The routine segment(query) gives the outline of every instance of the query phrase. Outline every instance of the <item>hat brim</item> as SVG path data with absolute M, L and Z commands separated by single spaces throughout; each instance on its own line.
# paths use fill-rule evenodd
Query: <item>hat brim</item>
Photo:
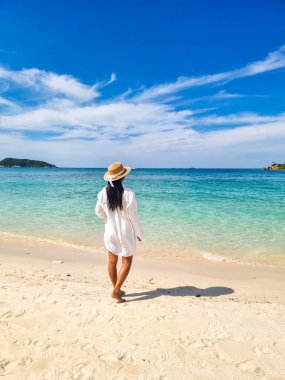
M 126 166 L 124 166 L 124 172 L 121 174 L 113 178 L 112 177 L 112 182 L 113 182 L 124 177 L 128 174 L 130 173 L 131 169 L 130 167 Z M 103 177 L 105 181 L 109 181 L 109 179 L 105 177 L 110 174 L 108 170 L 104 175 L 104 177 Z

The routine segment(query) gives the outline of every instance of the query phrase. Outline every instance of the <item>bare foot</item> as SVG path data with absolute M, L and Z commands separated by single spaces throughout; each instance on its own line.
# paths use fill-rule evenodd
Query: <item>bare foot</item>
M 113 291 L 111 295 L 111 297 L 115 299 L 118 302 L 116 303 L 121 303 L 126 302 L 126 300 L 122 298 L 121 297 L 121 292 L 122 291 L 118 292 Z
M 123 296 L 127 293 L 125 291 L 121 290 L 120 291 L 119 295 L 122 296 Z

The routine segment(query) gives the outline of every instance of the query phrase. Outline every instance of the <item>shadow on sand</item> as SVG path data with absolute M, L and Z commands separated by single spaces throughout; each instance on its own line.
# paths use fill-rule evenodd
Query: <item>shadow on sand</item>
M 181 286 L 183 287 L 167 288 L 157 288 L 156 290 L 152 290 L 138 293 L 125 294 L 123 298 L 130 297 L 137 297 L 133 299 L 127 301 L 129 302 L 136 301 L 140 301 L 152 299 L 165 295 L 177 297 L 184 297 L 188 296 L 199 297 L 217 297 L 222 295 L 226 295 L 234 293 L 233 289 L 226 287 L 222 287 L 216 286 L 203 289 L 192 286 Z

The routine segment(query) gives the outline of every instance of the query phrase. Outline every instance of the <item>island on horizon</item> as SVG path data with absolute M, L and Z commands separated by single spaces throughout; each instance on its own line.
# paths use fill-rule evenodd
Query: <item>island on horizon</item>
M 273 161 L 272 165 L 268 166 L 269 167 L 264 167 L 263 170 L 273 171 L 280 170 L 285 170 L 285 164 L 278 164 L 274 162 Z
M 48 163 L 43 161 L 33 160 L 27 159 L 7 158 L 6 158 L 0 161 L 0 167 L 7 168 L 19 167 L 22 168 L 57 168 L 57 166 Z

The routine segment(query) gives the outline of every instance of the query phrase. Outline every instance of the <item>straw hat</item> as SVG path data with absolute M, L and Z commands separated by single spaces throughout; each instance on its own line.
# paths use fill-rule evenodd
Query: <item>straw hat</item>
M 111 186 L 114 187 L 113 183 L 112 182 L 117 180 L 127 175 L 131 170 L 131 168 L 127 166 L 122 166 L 124 165 L 120 162 L 116 162 L 114 163 L 113 163 L 109 166 L 107 171 L 104 175 L 104 180 L 109 181 Z

